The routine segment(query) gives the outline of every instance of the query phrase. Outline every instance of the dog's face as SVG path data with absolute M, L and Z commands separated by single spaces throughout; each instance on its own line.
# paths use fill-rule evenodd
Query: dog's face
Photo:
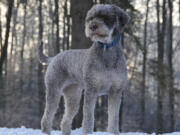
M 86 18 L 85 29 L 86 36 L 90 38 L 93 41 L 99 41 L 104 43 L 108 43 L 110 42 L 121 33 L 128 22 L 129 21 L 129 17 L 128 14 L 118 7 L 114 5 L 102 4 L 98 4 L 94 6 L 88 11 Z

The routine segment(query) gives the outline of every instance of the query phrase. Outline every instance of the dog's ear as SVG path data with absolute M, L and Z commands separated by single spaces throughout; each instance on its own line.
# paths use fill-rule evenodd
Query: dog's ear
M 117 14 L 117 18 L 118 16 L 117 21 L 118 22 L 121 30 L 123 30 L 128 23 L 130 19 L 130 16 L 124 11 L 120 8 L 118 7 L 117 9 L 116 7 L 117 11 L 116 9 Z
M 130 19 L 129 15 L 125 12 L 121 10 L 120 13 L 119 18 L 119 22 L 121 26 L 121 28 L 124 28 L 128 23 Z

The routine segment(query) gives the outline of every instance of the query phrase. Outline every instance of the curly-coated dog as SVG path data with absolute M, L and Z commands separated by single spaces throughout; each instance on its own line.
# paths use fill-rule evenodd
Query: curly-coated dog
M 129 20 L 129 15 L 120 8 L 114 5 L 102 4 L 97 4 L 92 7 L 88 12 L 86 17 L 85 30 L 86 36 L 90 38 L 93 42 L 92 46 L 88 49 L 72 50 L 65 51 L 56 55 L 55 57 L 50 58 L 42 54 L 42 44 L 39 49 L 39 53 L 40 61 L 46 63 L 48 65 L 45 77 L 46 95 L 46 104 L 44 114 L 41 123 L 41 127 L 43 132 L 50 134 L 51 129 L 54 116 L 56 112 L 61 96 L 64 96 L 65 102 L 65 112 L 61 123 L 62 135 L 70 135 L 71 131 L 71 127 L 72 121 L 77 112 L 79 108 L 79 104 L 81 97 L 82 90 L 84 89 L 85 99 L 84 97 L 83 113 L 82 134 L 86 135 L 93 132 L 94 124 L 94 111 L 97 97 L 105 94 L 108 95 L 108 126 L 107 131 L 114 134 L 119 134 L 119 112 L 122 92 L 126 89 L 127 85 L 127 72 L 126 68 L 125 59 L 123 52 L 120 41 L 121 35 L 125 27 Z

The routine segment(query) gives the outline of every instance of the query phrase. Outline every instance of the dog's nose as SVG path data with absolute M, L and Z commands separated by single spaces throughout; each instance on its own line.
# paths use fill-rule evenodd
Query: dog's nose
M 90 27 L 91 30 L 94 31 L 99 27 L 95 24 L 92 24 Z

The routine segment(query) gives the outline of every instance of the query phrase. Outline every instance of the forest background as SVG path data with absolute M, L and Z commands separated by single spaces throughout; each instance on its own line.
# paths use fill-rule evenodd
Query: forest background
M 76 49 L 89 48 L 91 45 L 91 41 L 85 37 L 84 30 L 84 22 L 87 11 L 95 4 L 100 3 L 105 3 L 114 4 L 122 8 L 131 16 L 131 20 L 122 37 L 122 44 L 126 57 L 128 69 L 128 75 L 129 85 L 128 90 L 123 94 L 120 115 L 120 130 L 123 132 L 138 131 L 151 133 L 155 132 L 159 133 L 166 132 L 180 131 L 180 63 L 180 0 L 0 0 L 0 127 L 19 127 L 23 125 L 32 128 L 40 128 L 40 121 L 44 110 L 45 100 L 44 75 L 46 68 L 39 63 L 37 55 L 37 49 L 41 39 L 44 43 L 44 52 L 50 56 L 54 56 L 58 53 L 70 49 Z M 104 131 L 107 124 L 107 96 L 98 97 L 95 113 L 96 120 L 95 125 L 95 130 L 100 130 Z M 62 117 L 64 110 L 63 98 L 62 97 L 54 122 L 54 129 L 59 129 L 59 123 Z M 82 96 L 80 110 L 73 122 L 72 129 L 81 127 L 83 98 Z

